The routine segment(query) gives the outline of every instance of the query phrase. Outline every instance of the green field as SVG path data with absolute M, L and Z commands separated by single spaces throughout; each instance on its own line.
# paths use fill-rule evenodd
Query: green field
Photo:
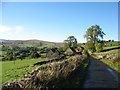
M 120 45 L 120 41 L 116 41 L 114 42 L 106 42 L 105 45 L 108 46 L 119 46 Z
M 19 44 L 20 47 L 35 47 L 35 45 L 31 44 Z
M 22 78 L 23 76 L 29 72 L 30 72 L 37 67 L 39 66 L 36 66 L 24 68 L 18 69 L 18 68 L 30 65 L 41 61 L 46 61 L 49 59 L 45 58 L 40 58 L 38 59 L 31 59 L 19 61 L 14 61 L 16 62 L 12 61 L 8 61 L 2 62 L 2 72 L 1 70 L 2 74 L 2 84 L 3 84 L 8 81 L 15 80 Z
M 109 47 L 103 47 L 103 50 L 108 49 L 110 49 L 120 47 L 120 46 L 111 46 Z
M 5 55 L 6 53 L 6 51 L 0 51 L 0 55 Z
M 115 55 L 118 54 L 116 55 L 120 54 L 120 49 L 114 49 L 116 50 L 112 50 L 104 52 L 100 52 L 99 54 L 113 54 Z

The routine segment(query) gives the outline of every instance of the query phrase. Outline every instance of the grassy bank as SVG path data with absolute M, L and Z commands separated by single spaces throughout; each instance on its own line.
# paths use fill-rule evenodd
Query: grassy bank
M 103 58 L 105 59 L 101 59 L 99 58 L 95 55 L 91 55 L 95 58 L 98 59 L 106 64 L 113 69 L 118 72 L 120 72 L 120 59 L 119 61 L 120 58 L 116 58 L 116 60 L 111 60 Z M 114 62 L 117 61 L 116 63 Z
M 120 53 L 120 49 L 113 49 L 112 51 L 112 48 L 115 48 L 120 47 L 120 45 L 116 46 L 114 46 L 106 47 L 102 48 L 105 50 L 107 49 L 111 49 L 111 50 L 103 52 L 95 53 L 94 52 L 93 57 L 97 58 L 98 59 L 106 64 L 110 67 L 117 71 L 118 72 L 120 72 L 120 55 L 119 57 Z M 105 56 L 110 55 L 108 56 L 113 55 L 110 57 L 112 58 L 104 58 L 106 57 L 102 58 L 98 58 L 97 55 L 104 55 Z M 115 57 L 114 60 L 112 57 Z
M 114 63 L 108 60 L 104 59 L 99 59 L 110 67 L 118 72 L 120 72 L 120 66 L 118 64 L 114 64 Z
M 29 72 L 30 72 L 38 66 L 30 67 L 29 67 L 18 69 L 18 68 L 30 65 L 41 61 L 45 61 L 49 59 L 45 58 L 39 58 L 37 59 L 30 59 L 19 61 L 7 61 L 1 62 L 2 66 L 2 72 L 1 70 L 2 74 L 1 72 L 2 76 L 2 84 L 3 84 L 8 81 L 16 80 L 21 78 L 26 74 Z

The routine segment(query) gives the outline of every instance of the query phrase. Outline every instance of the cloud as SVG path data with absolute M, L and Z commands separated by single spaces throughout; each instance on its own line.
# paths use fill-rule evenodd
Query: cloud
M 4 25 L 5 26 L 0 26 L 0 38 L 7 38 L 7 39 L 14 36 L 19 35 L 17 34 L 21 33 L 21 30 L 24 30 L 24 27 L 22 26 L 16 26 L 12 27 Z
M 10 27 L 8 26 L 0 26 L 0 33 L 3 33 L 14 32 L 21 30 L 23 30 L 25 28 L 21 26 Z
M 7 26 L 0 26 L 0 32 L 7 32 L 12 30 L 12 28 Z
M 15 26 L 16 30 L 23 30 L 23 27 L 21 26 L 16 26 L 16 28 Z

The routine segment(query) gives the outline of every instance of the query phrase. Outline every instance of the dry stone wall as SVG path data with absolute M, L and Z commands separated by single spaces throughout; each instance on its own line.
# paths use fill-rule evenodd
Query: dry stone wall
M 50 82 L 55 83 L 57 80 L 56 79 L 61 77 L 65 79 L 69 74 L 70 73 L 76 69 L 81 62 L 82 65 L 82 61 L 88 57 L 86 56 L 79 55 L 75 55 L 71 57 L 68 57 L 69 60 L 65 61 L 62 61 L 54 62 L 47 66 L 41 67 L 36 68 L 36 69 L 29 73 L 24 76 L 25 77 L 21 79 L 16 81 L 11 82 L 7 82 L 2 88 L 2 90 L 35 90 L 33 89 L 37 90 L 48 89 L 48 85 Z

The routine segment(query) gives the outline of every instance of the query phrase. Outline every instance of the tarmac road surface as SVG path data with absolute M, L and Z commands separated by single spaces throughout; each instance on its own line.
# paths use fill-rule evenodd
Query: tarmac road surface
M 120 74 L 109 67 L 101 61 L 93 58 L 93 57 L 90 56 L 90 63 L 86 72 L 86 76 L 83 86 L 83 88 L 115 88 L 120 89 L 120 77 L 119 79 L 120 75 Z

